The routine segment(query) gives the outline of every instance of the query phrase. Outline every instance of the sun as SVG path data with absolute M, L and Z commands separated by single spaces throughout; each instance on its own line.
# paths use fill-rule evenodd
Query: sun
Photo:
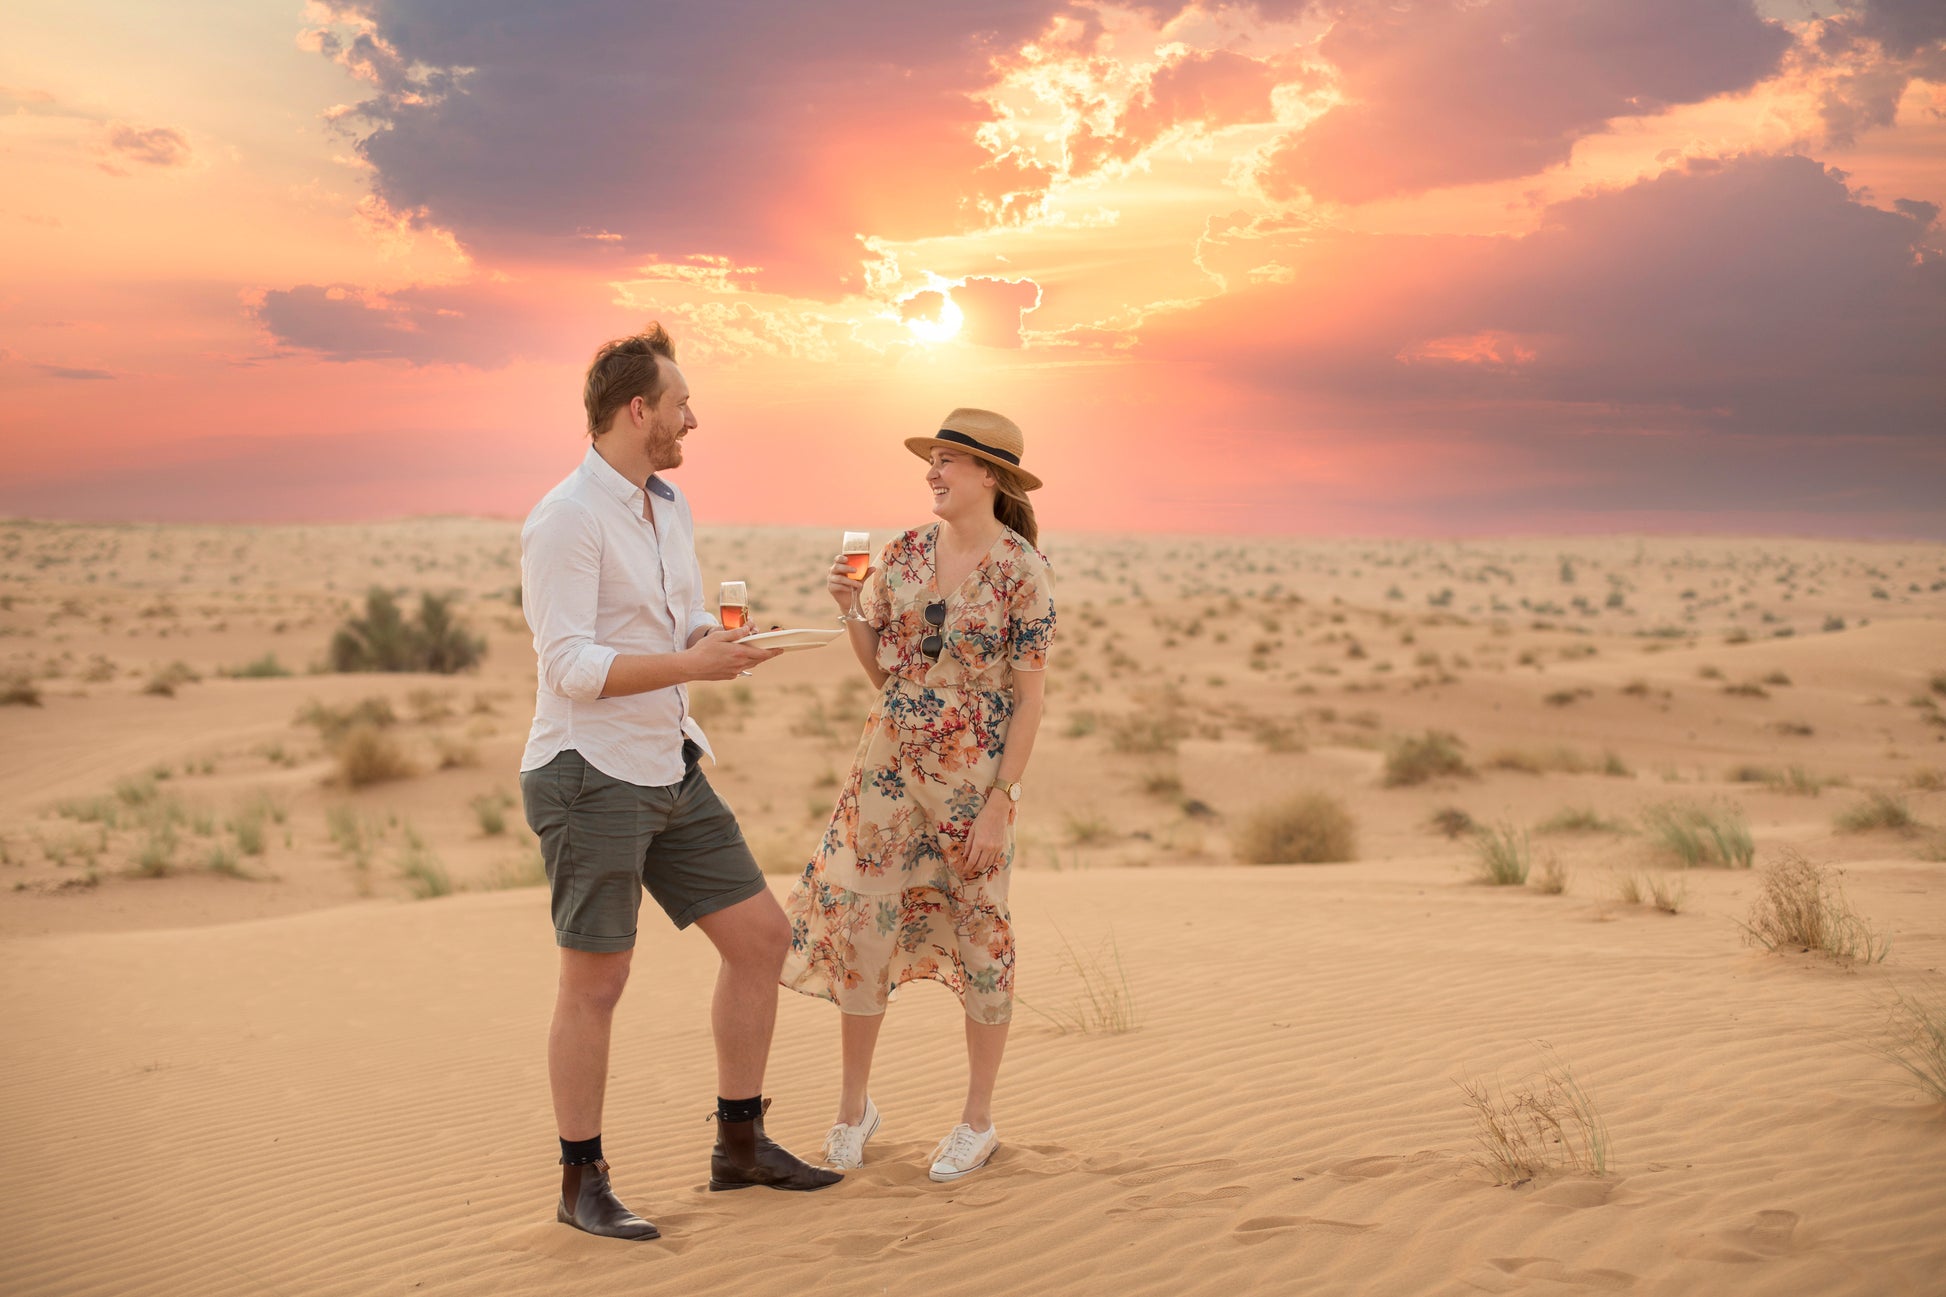
M 913 318 L 904 322 L 919 340 L 931 343 L 939 343 L 952 339 L 959 331 L 964 320 L 963 312 L 950 297 L 945 297 L 936 319 Z

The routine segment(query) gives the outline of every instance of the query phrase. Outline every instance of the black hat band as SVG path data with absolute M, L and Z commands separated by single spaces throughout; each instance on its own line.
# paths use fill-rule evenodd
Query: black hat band
M 938 439 L 967 446 L 1004 461 L 1016 467 L 1020 466 L 1019 456 L 1004 450 L 984 444 L 967 435 L 948 429 L 941 429 L 937 435 Z

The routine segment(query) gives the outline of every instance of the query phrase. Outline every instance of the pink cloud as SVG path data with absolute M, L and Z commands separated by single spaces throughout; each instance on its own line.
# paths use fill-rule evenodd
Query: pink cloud
M 1747 0 L 1391 0 L 1321 0 L 1312 7 L 1333 20 L 1318 53 L 1336 69 L 1342 102 L 1278 144 L 1258 176 L 1269 195 L 1286 199 L 1303 190 L 1323 200 L 1355 203 L 1452 185 L 1530 175 L 1567 160 L 1575 142 L 1617 118 L 1649 114 L 1746 88 L 1774 73 L 1792 40 L 1784 27 L 1761 19 Z

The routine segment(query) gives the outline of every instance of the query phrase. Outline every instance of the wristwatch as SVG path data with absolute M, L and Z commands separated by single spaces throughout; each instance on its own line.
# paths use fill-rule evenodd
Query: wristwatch
M 1002 792 L 1010 801 L 1018 803 L 1022 794 L 1022 785 L 1018 780 L 1010 783 L 995 783 L 989 786 L 991 790 Z

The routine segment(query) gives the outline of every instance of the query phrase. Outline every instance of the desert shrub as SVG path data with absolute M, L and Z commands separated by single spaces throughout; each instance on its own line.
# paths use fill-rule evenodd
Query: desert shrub
M 1457 1082 L 1473 1115 L 1479 1163 L 1499 1185 L 1519 1185 L 1551 1171 L 1605 1175 L 1609 1152 L 1609 1132 L 1590 1099 L 1567 1065 L 1549 1051 L 1545 1071 L 1510 1088 L 1494 1083 L 1473 1080 Z
M 1900 991 L 1891 1005 L 1884 1040 L 1877 1047 L 1877 1052 L 1907 1072 L 1923 1091 L 1935 1102 L 1946 1103 L 1946 994 L 1936 986 L 1927 991 Z
M 42 694 L 32 679 L 24 675 L 12 675 L 0 681 L 0 705 L 43 706 Z
M 276 678 L 287 677 L 294 674 L 279 662 L 274 652 L 268 652 L 262 657 L 226 671 L 222 673 L 233 678 Z
M 1154 754 L 1175 752 L 1182 737 L 1187 737 L 1190 728 L 1185 720 L 1172 712 L 1145 712 L 1107 719 L 1106 725 L 1110 746 L 1114 751 L 1133 754 Z
M 1394 741 L 1387 752 L 1382 783 L 1388 787 L 1414 786 L 1439 777 L 1472 775 L 1473 771 L 1463 755 L 1464 742 L 1448 732 L 1430 730 L 1419 736 L 1406 736 Z
M 1910 833 L 1916 828 L 1917 824 L 1904 798 L 1887 792 L 1876 791 L 1869 794 L 1866 800 L 1847 808 L 1835 817 L 1835 825 L 1842 832 L 1852 833 L 1882 830 Z
M 336 747 L 338 775 L 347 787 L 358 788 L 382 782 L 412 777 L 418 773 L 416 765 L 391 735 L 374 725 L 360 723 L 346 732 Z
M 1474 836 L 1475 864 L 1475 881 L 1497 886 L 1525 884 L 1530 870 L 1530 853 L 1528 835 L 1506 824 L 1479 830 Z
M 297 716 L 296 723 L 315 727 L 326 742 L 336 742 L 356 726 L 387 727 L 397 723 L 397 718 L 388 699 L 381 697 L 368 697 L 351 704 L 332 707 L 313 700 Z
M 1563 808 L 1535 826 L 1535 832 L 1545 834 L 1605 833 L 1627 833 L 1627 827 L 1619 822 L 1605 819 L 1591 808 Z
M 1555 854 L 1549 851 L 1543 856 L 1538 868 L 1530 877 L 1529 884 L 1534 890 L 1546 895 L 1560 895 L 1566 891 L 1568 883 L 1568 871 Z
M 247 879 L 251 876 L 240 866 L 236 854 L 226 845 L 219 843 L 210 846 L 203 859 L 203 868 L 209 872 L 238 879 Z
M 173 697 L 179 687 L 185 684 L 199 682 L 202 676 L 182 661 L 177 661 L 155 671 L 143 689 L 143 693 L 156 696 Z
M 1325 863 L 1353 861 L 1356 857 L 1356 823 L 1341 800 L 1321 792 L 1303 792 L 1254 812 L 1239 829 L 1234 844 L 1236 856 L 1247 863 Z
M 1070 845 L 1083 846 L 1097 845 L 1112 840 L 1115 835 L 1112 824 L 1101 816 L 1091 813 L 1081 814 L 1069 814 L 1065 820 L 1066 835 Z
M 1094 711 L 1085 709 L 1074 712 L 1070 717 L 1064 732 L 1068 737 L 1075 738 L 1087 737 L 1095 733 L 1099 725 L 1100 718 Z
M 440 735 L 435 738 L 435 748 L 438 770 L 476 767 L 480 761 L 477 748 L 473 744 L 446 736 Z
M 408 842 L 397 862 L 397 874 L 409 885 L 416 899 L 429 899 L 449 894 L 454 890 L 450 878 L 439 859 L 421 842 L 415 839 Z
M 228 823 L 239 850 L 246 855 L 260 856 L 266 852 L 266 836 L 264 816 L 258 808 L 252 807 L 240 811 Z
M 1653 840 L 1688 867 L 1711 865 L 1733 868 L 1750 868 L 1754 859 L 1754 844 L 1741 811 L 1733 806 L 1708 806 L 1679 802 L 1654 805 L 1643 812 L 1644 827 Z
M 1470 814 L 1461 808 L 1453 807 L 1444 807 L 1434 812 L 1428 821 L 1428 826 L 1440 832 L 1450 839 L 1456 839 L 1474 830 L 1477 826 Z
M 421 688 L 412 690 L 407 694 L 406 701 L 412 712 L 414 721 L 421 724 L 432 724 L 452 717 L 455 713 L 451 695 L 447 691 Z M 694 708 L 694 696 L 692 692 L 692 711 Z
M 1859 960 L 1870 963 L 1885 959 L 1890 943 L 1854 912 L 1830 872 L 1787 848 L 1776 862 L 1762 870 L 1760 890 L 1747 921 L 1742 922 L 1746 941 L 1771 950 L 1792 949 L 1823 953 L 1844 962 Z
M 1154 769 L 1143 774 L 1138 782 L 1141 789 L 1146 795 L 1170 798 L 1179 798 L 1183 791 L 1183 784 L 1179 772 L 1167 769 Z
M 511 799 L 503 793 L 480 794 L 472 800 L 471 805 L 482 833 L 488 836 L 496 836 L 504 833 L 506 826 L 506 811 L 512 804 Z
M 1770 695 L 1763 685 L 1755 681 L 1746 681 L 1733 684 L 1727 684 L 1722 688 L 1721 692 L 1729 696 L 1749 697 L 1761 699 L 1768 699 Z
M 1926 767 L 1911 772 L 1907 778 L 1907 786 L 1917 791 L 1940 791 L 1946 788 L 1946 774 L 1936 768 Z
M 422 592 L 417 618 L 405 618 L 391 592 L 375 587 L 367 593 L 365 616 L 346 621 L 334 634 L 327 654 L 331 669 L 340 672 L 397 672 L 420 671 L 449 674 L 471 669 L 480 663 L 486 647 L 484 638 L 472 634 L 453 612 L 453 597 Z

